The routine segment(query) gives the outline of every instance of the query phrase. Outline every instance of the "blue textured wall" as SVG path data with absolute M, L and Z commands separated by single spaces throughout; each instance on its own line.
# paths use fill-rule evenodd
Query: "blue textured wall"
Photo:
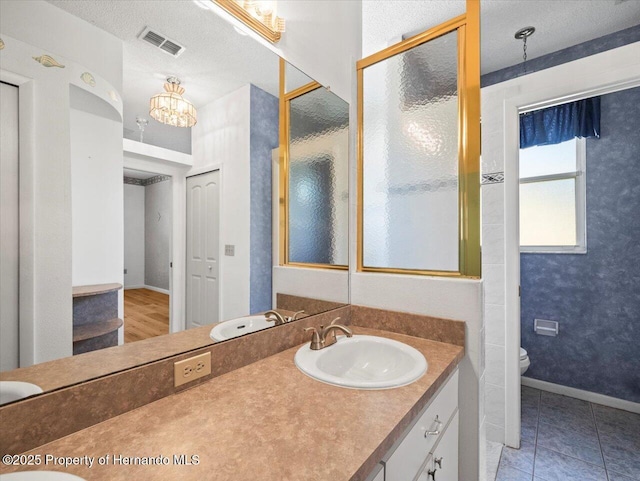
M 640 403 L 640 87 L 602 96 L 601 139 L 587 139 L 587 255 L 573 255 L 521 254 L 521 313 L 522 345 L 530 354 L 531 366 L 526 376 Z M 533 334 L 534 317 L 560 321 L 560 334 L 555 338 Z
M 640 41 L 640 24 L 633 27 L 598 38 L 539 57 L 527 61 L 527 72 L 530 73 L 552 67 L 578 59 L 599 53 L 631 43 Z M 481 85 L 484 87 L 498 83 L 524 75 L 522 64 L 518 64 L 513 66 L 483 75 L 481 79 Z M 529 53 L 531 54 L 533 50 L 532 46 L 535 41 L 535 34 L 530 43 Z
M 279 122 L 279 110 L 278 99 L 270 94 L 256 87 L 251 84 L 250 95 L 250 179 L 251 192 L 250 237 L 250 312 L 254 313 L 269 310 L 272 306 L 272 149 L 278 148 Z

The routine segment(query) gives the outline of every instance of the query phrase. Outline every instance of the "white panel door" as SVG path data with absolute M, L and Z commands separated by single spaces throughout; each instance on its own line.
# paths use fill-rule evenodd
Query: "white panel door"
M 219 318 L 219 236 L 220 214 L 220 171 L 216 171 L 187 178 L 187 281 L 186 292 L 187 296 L 186 327 L 191 328 L 218 322 Z
M 18 88 L 4 83 L 0 83 L 0 371 L 11 370 L 19 367 L 19 319 L 18 315 L 19 251 L 19 203 L 18 190 L 19 186 L 18 117 Z

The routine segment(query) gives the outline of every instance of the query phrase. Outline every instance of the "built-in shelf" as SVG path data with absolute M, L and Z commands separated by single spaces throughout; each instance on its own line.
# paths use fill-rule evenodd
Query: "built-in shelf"
M 73 341 L 74 343 L 98 337 L 117 330 L 123 325 L 123 320 L 118 318 L 104 321 L 100 321 L 79 325 L 73 326 Z
M 122 285 L 118 283 L 111 283 L 107 284 L 88 285 L 80 286 L 73 286 L 73 298 L 91 296 L 110 292 L 115 291 L 122 289 Z
M 119 290 L 124 287 L 119 283 L 106 283 L 104 284 L 74 286 L 72 290 L 73 302 L 73 351 L 74 355 L 118 345 L 118 329 L 124 325 L 123 320 L 119 318 L 118 306 Z

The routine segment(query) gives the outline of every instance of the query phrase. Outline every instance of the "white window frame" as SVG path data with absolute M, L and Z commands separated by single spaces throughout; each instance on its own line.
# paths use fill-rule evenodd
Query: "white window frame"
M 531 177 L 519 179 L 519 185 L 529 183 L 569 179 L 576 179 L 575 185 L 576 233 L 577 244 L 573 246 L 520 246 L 520 253 L 561 254 L 587 254 L 586 223 L 586 139 L 582 138 L 576 138 L 576 171 L 572 172 Z

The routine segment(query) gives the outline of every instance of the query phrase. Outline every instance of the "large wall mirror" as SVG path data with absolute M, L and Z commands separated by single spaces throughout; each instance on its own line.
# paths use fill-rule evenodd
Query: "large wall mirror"
M 462 16 L 438 28 L 418 35 L 358 62 L 359 124 L 359 211 L 358 269 L 368 271 L 454 276 L 480 276 L 479 233 L 479 132 L 469 128 L 471 122 L 466 99 L 470 88 L 480 88 L 469 85 L 467 63 L 474 60 L 467 53 L 465 38 L 466 19 Z
M 341 269 L 347 269 L 348 261 L 348 164 L 349 108 L 346 102 L 287 63 L 281 71 L 282 106 L 284 110 L 281 125 L 282 132 L 281 163 L 283 170 L 281 190 L 283 219 L 281 237 L 282 264 L 286 265 Z
M 308 271 L 298 279 L 295 272 L 289 275 L 296 288 L 275 287 L 273 269 L 280 266 L 278 209 L 281 194 L 279 149 L 283 135 L 288 138 L 289 258 L 292 264 L 348 269 L 348 104 L 261 44 L 209 10 L 209 2 L 165 1 L 162 10 L 150 10 L 139 2 L 122 3 L 117 10 L 104 8 L 110 1 L 97 0 L 87 8 L 78 2 L 60 2 L 63 12 L 93 23 L 124 42 L 123 89 L 109 98 L 97 72 L 66 62 L 65 68 L 43 66 L 31 60 L 49 89 L 67 89 L 67 101 L 58 105 L 58 115 L 69 117 L 70 178 L 64 178 L 71 190 L 71 203 L 52 206 L 62 215 L 73 218 L 67 226 L 50 225 L 40 235 L 67 239 L 68 282 L 48 282 L 46 296 L 38 297 L 40 316 L 29 316 L 29 306 L 19 299 L 17 286 L 24 275 L 16 262 L 4 262 L 5 254 L 20 258 L 18 223 L 2 212 L 2 320 L 0 383 L 4 403 L 16 401 L 7 382 L 27 382 L 45 393 L 191 350 L 341 307 L 348 301 L 348 281 L 343 292 L 322 296 Z M 149 115 L 150 98 L 162 91 L 164 79 L 179 75 L 184 96 L 197 112 L 197 123 L 188 129 L 160 123 Z M 2 186 L 9 185 L 18 200 L 18 155 L 13 155 L 19 132 L 5 142 L 5 124 L 15 123 L 17 103 L 4 99 L 19 97 L 19 87 L 6 94 L 2 88 Z M 147 25 L 165 24 L 170 13 L 185 20 L 162 34 L 191 47 L 176 57 L 137 38 Z M 282 79 L 286 70 L 287 131 L 282 133 Z M 3 31 L 4 53 L 13 55 L 18 42 Z M 26 58 L 37 57 L 45 46 L 22 43 Z M 2 69 L 20 69 L 22 65 L 5 54 Z M 203 21 L 203 16 L 211 27 L 197 32 L 184 26 Z M 114 95 L 118 98 L 123 116 L 107 107 Z M 123 27 L 118 20 L 122 14 L 137 20 Z M 81 67 L 88 75 L 66 77 Z M 38 338 L 47 328 L 56 333 L 44 339 Z M 61 265 L 54 252 L 46 262 Z M 92 98 L 99 87 L 105 99 Z M 44 266 L 35 275 L 45 276 Z

